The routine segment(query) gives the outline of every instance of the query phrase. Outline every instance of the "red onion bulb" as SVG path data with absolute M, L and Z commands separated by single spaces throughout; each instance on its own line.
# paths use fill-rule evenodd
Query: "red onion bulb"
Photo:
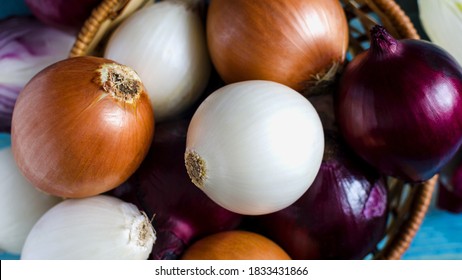
M 341 80 L 337 107 L 339 127 L 347 142 L 361 157 L 385 174 L 413 182 L 427 180 L 437 173 L 453 156 L 462 142 L 462 68 L 446 51 L 429 42 L 409 39 L 396 41 L 382 26 L 375 26 L 371 32 L 371 48 L 353 59 L 346 68 Z

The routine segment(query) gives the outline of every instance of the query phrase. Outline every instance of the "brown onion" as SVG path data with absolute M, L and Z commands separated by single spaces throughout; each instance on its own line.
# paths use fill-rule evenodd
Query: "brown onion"
M 109 190 L 121 184 L 137 169 L 149 149 L 154 131 L 154 117 L 150 102 L 143 85 L 136 73 L 128 67 L 116 63 L 110 60 L 96 57 L 75 57 L 58 62 L 46 68 L 32 78 L 19 95 L 13 112 L 12 129 L 12 147 L 15 159 L 21 171 L 34 186 L 47 193 L 62 197 L 77 198 L 95 195 Z
M 348 42 L 348 26 L 342 6 L 338 0 L 283 0 L 261 1 L 235 0 L 213 0 L 210 5 L 207 18 L 207 38 L 213 64 L 225 82 L 229 83 L 247 80 L 269 80 L 281 83 L 291 87 L 296 90 L 301 91 L 313 84 L 324 80 L 336 72 L 335 68 L 344 61 Z

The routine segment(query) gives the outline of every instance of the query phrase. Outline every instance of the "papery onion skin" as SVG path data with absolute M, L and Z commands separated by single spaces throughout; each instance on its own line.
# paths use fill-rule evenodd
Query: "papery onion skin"
M 237 228 L 241 221 L 241 215 L 229 211 L 219 206 L 211 200 L 191 182 L 185 168 L 183 155 L 186 142 L 186 134 L 189 122 L 185 119 L 175 121 L 159 123 L 156 127 L 156 132 L 150 152 L 138 170 L 124 184 L 113 190 L 109 194 L 135 204 L 153 218 L 152 222 L 157 234 L 157 240 L 153 247 L 150 259 L 177 259 L 183 254 L 184 250 L 190 246 L 193 241 L 210 234 Z
M 139 80 L 131 84 L 134 80 L 129 81 L 118 88 L 124 90 L 124 85 L 139 92 L 118 97 L 130 99 L 125 101 L 112 96 L 107 90 L 112 90 L 119 94 L 124 95 L 109 83 L 117 84 L 119 78 L 125 75 L 120 72 L 130 68 L 117 69 L 122 66 L 110 60 L 96 57 L 77 57 L 64 60 L 49 66 L 33 78 L 19 95 L 13 114 L 12 129 L 12 148 L 15 159 L 21 171 L 32 184 L 46 193 L 68 198 L 77 198 L 95 195 L 116 187 L 126 180 L 138 168 L 148 151 L 154 132 L 154 118 L 149 99 L 142 84 Z M 100 80 L 103 76 L 100 69 L 115 73 L 109 81 L 102 85 Z M 114 65 L 117 70 L 107 70 Z
M 293 204 L 283 210 L 267 215 L 257 217 L 251 221 L 256 231 L 270 238 L 278 244 L 294 259 L 362 259 L 374 249 L 377 244 L 384 236 L 388 217 L 387 206 L 387 191 L 384 178 L 375 170 L 361 160 L 344 146 L 334 133 L 326 131 L 326 152 L 319 172 L 314 182 L 305 194 Z
M 102 0 L 25 0 L 26 4 L 34 15 L 36 17 L 48 25 L 68 30 L 70 29 L 77 30 L 81 27 L 86 19 L 90 16 L 91 12 Z
M 385 174 L 412 182 L 419 182 L 431 178 L 455 154 L 462 141 L 462 69 L 446 51 L 428 42 L 417 40 L 396 40 L 389 35 L 383 27 L 377 26 L 372 31 L 372 42 L 369 50 L 354 58 L 343 73 L 338 98 L 337 116 L 340 128 L 347 142 L 362 158 Z
M 0 22 L 0 131 L 5 132 L 10 132 L 12 114 L 15 102 L 19 93 L 29 80 L 40 71 L 51 64 L 63 59 L 67 58 L 72 46 L 75 41 L 75 37 L 67 33 L 45 25 L 33 17 L 14 17 L 6 19 Z
M 228 210 L 245 215 L 261 215 L 281 210 L 294 202 L 307 190 L 314 179 L 321 163 L 324 147 L 324 142 L 322 126 L 319 116 L 309 101 L 296 91 L 284 85 L 270 81 L 244 81 L 225 86 L 212 93 L 203 101 L 194 114 L 188 129 L 185 156 L 185 164 L 189 175 L 194 184 L 202 190 L 215 202 Z
M 284 250 L 271 240 L 259 234 L 252 232 L 240 230 L 233 230 L 209 235 L 197 241 L 185 251 L 181 259 L 184 260 L 290 260 L 290 258 Z
M 66 199 L 47 211 L 37 222 L 29 233 L 21 253 L 21 260 L 144 260 L 148 258 L 156 238 L 155 231 L 146 215 L 139 210 L 135 205 L 123 201 L 117 198 L 104 195 L 98 195 L 80 199 Z
M 207 39 L 212 61 L 223 79 L 228 83 L 249 80 L 270 80 L 284 84 L 298 91 L 308 88 L 335 65 L 343 63 L 348 43 L 348 26 L 343 8 L 338 0 L 294 0 L 258 1 L 236 0 L 213 0 L 210 5 L 207 18 Z

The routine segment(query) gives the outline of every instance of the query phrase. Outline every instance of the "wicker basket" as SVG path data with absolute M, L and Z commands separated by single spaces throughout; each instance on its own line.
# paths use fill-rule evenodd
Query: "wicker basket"
M 375 250 L 366 258 L 375 259 L 400 259 L 409 246 L 419 228 L 428 209 L 436 183 L 438 174 L 431 179 L 421 184 L 409 184 L 392 178 L 388 180 L 389 196 L 389 221 L 386 233 L 382 241 L 377 244 Z M 349 22 L 350 32 L 349 56 L 352 57 L 361 52 L 369 46 L 369 30 L 378 23 L 386 27 L 389 32 L 396 38 L 408 38 L 419 39 L 419 35 L 408 17 L 393 0 L 341 0 Z M 125 18 L 137 9 L 149 4 L 154 0 L 103 0 L 101 4 L 94 10 L 83 26 L 71 51 L 70 56 L 94 55 L 101 56 L 105 41 L 113 28 Z

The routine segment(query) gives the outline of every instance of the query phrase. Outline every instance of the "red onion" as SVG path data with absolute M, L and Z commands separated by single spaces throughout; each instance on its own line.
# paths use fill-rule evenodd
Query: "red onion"
M 453 213 L 462 213 L 462 155 L 459 151 L 458 154 L 443 168 L 439 177 L 438 184 L 436 204 L 437 208 Z
M 351 61 L 342 76 L 338 98 L 337 117 L 341 131 L 347 142 L 362 158 L 385 174 L 412 182 L 427 180 L 437 173 L 454 155 L 462 142 L 462 69 L 450 54 L 433 44 L 425 41 L 408 39 L 404 40 L 395 40 L 382 26 L 376 26 L 371 31 L 371 48 Z
M 186 134 L 189 121 L 177 121 L 168 123 L 161 123 L 156 126 L 156 132 L 150 152 L 137 172 L 124 184 L 110 193 L 126 201 L 131 202 L 147 213 L 148 217 L 153 217 L 153 225 L 156 231 L 157 239 L 150 257 L 156 259 L 177 259 L 191 243 L 201 237 L 221 231 L 234 229 L 240 224 L 241 216 L 224 209 L 216 204 L 191 182 L 184 166 L 184 153 L 186 142 Z
M 81 27 L 86 19 L 90 16 L 91 12 L 102 0 L 25 0 L 26 5 L 30 8 L 31 12 L 41 21 L 52 26 L 67 29 L 77 29 Z
M 34 18 L 28 17 L 14 17 L 0 22 L 0 131 L 5 132 L 10 132 L 12 113 L 18 94 L 29 80 L 42 69 L 49 65 L 67 57 L 72 46 L 76 38 L 65 32 L 46 26 Z
M 267 236 L 278 244 L 294 259 L 361 259 L 371 252 L 385 234 L 387 218 L 387 192 L 383 178 L 373 169 L 355 156 L 330 132 L 326 132 L 326 148 L 324 158 L 319 172 L 314 182 L 305 194 L 294 204 L 280 211 L 255 218 L 254 223 L 258 224 L 257 231 Z

